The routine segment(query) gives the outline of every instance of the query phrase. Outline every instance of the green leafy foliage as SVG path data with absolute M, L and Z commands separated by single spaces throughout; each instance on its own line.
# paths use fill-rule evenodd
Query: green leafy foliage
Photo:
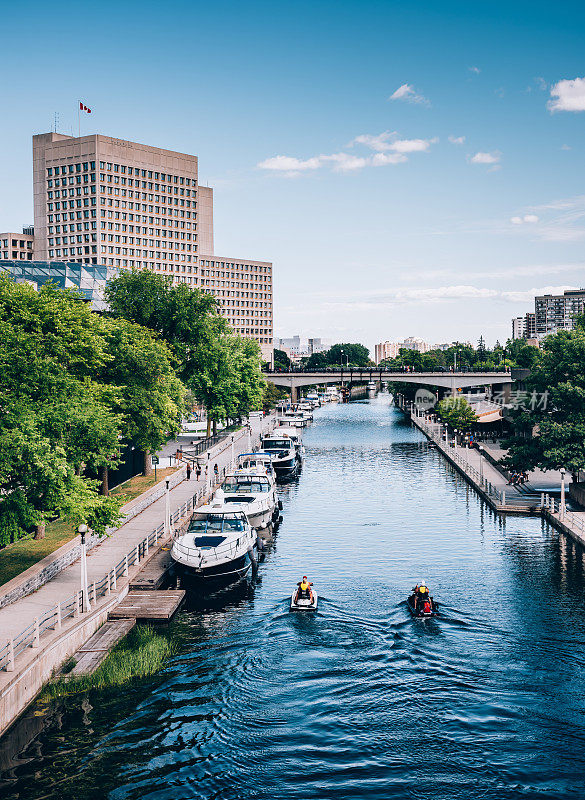
M 478 418 L 465 398 L 458 396 L 446 397 L 438 403 L 436 407 L 436 411 L 442 420 L 456 430 L 465 432 L 470 430 L 478 422 Z

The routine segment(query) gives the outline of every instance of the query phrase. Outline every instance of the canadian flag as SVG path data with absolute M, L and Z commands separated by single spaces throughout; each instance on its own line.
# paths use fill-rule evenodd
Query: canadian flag
M 83 111 L 87 113 L 91 113 L 91 109 L 86 106 L 80 101 L 79 106 L 80 111 Z

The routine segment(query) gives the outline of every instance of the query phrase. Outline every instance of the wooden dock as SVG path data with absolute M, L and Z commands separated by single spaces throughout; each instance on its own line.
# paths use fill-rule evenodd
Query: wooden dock
M 156 591 L 142 590 L 129 592 L 119 605 L 110 612 L 109 618 L 114 620 L 123 619 L 132 619 L 137 621 L 164 622 L 170 621 L 183 602 L 186 592 L 182 590 L 164 590 Z
M 165 547 L 163 547 L 151 558 L 129 584 L 130 591 L 144 591 L 160 589 L 169 579 L 169 571 L 172 565 L 172 561 L 170 553 L 170 544 Z
M 93 673 L 111 651 L 132 629 L 136 623 L 136 619 L 125 618 L 119 620 L 106 622 L 90 639 L 87 643 L 74 654 L 74 658 L 77 662 L 73 669 L 63 677 L 72 678 Z

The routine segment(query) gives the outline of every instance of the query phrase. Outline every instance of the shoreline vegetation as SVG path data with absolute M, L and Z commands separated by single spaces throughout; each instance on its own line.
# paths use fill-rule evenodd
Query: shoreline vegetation
M 150 625 L 138 625 L 115 647 L 100 666 L 91 674 L 71 678 L 67 678 L 67 672 L 73 669 L 76 663 L 73 658 L 66 662 L 63 672 L 46 685 L 39 696 L 39 701 L 44 702 L 92 690 L 103 690 L 121 686 L 129 682 L 154 675 L 162 669 L 176 650 L 176 646 L 169 634 L 156 632 Z

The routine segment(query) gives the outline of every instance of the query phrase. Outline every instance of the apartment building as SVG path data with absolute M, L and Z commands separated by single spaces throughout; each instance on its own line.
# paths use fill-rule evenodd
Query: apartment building
M 198 160 L 196 156 L 96 134 L 75 138 L 54 132 L 33 136 L 33 180 L 35 231 L 35 259 L 39 261 L 60 261 L 103 266 L 109 269 L 149 269 L 172 279 L 214 294 L 218 298 L 220 311 L 230 322 L 237 333 L 258 340 L 264 359 L 272 363 L 273 343 L 272 263 L 268 262 L 214 255 L 213 206 L 213 188 L 198 186 Z
M 573 330 L 575 316 L 583 314 L 585 310 L 585 289 L 573 289 L 565 291 L 563 295 L 547 295 L 535 297 L 535 335 L 538 339 L 561 330 Z
M 536 338 L 535 329 L 536 331 L 535 313 L 531 312 L 527 312 L 524 316 L 513 318 L 512 323 L 512 339 L 532 339 Z
M 386 341 L 375 345 L 375 363 L 378 364 L 385 359 L 396 358 L 399 354 L 399 350 L 402 343 Z
M 34 252 L 34 236 L 31 227 L 25 227 L 22 233 L 6 232 L 0 234 L 0 259 L 7 260 L 15 260 L 32 261 Z

